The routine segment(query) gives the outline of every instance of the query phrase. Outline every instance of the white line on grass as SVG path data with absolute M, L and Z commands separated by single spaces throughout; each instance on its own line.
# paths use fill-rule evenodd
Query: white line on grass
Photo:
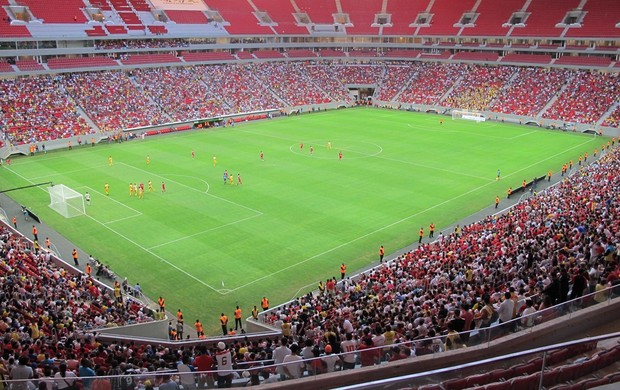
M 310 261 L 339 249 L 369 236 L 371 236 L 384 230 L 413 218 L 444 205 L 460 198 L 468 195 L 494 183 L 496 181 L 493 181 L 477 187 L 426 209 L 410 215 L 373 231 L 336 246 L 325 251 L 312 256 L 296 263 L 290 265 L 279 270 L 232 289 L 231 292 L 241 289 L 268 278 L 304 263 Z M 552 158 L 562 153 L 561 152 L 541 160 L 513 173 L 514 174 L 535 165 L 539 164 Z M 588 140 L 588 141 L 567 149 L 564 152 L 580 147 L 587 143 L 592 142 L 592 140 Z
M 106 166 L 102 164 L 103 165 L 91 167 L 69 171 L 64 172 L 60 173 L 53 173 L 36 177 L 33 177 L 29 180 L 36 180 L 43 179 L 55 176 L 66 175 L 86 171 L 92 171 L 90 170 L 95 169 Z
M 147 248 L 143 246 L 119 232 L 108 226 L 104 223 L 91 216 L 86 214 L 85 217 L 89 218 L 100 225 L 124 239 L 130 243 L 141 249 L 180 272 L 194 280 L 200 284 L 208 288 L 221 295 L 225 295 L 215 288 L 175 265 L 163 257 L 151 251 Z M 8 169 L 16 175 L 29 182 L 34 184 L 31 180 L 16 172 L 9 168 Z M 44 188 L 38 187 L 40 189 L 45 192 L 47 192 Z
M 491 179 L 487 177 L 482 177 L 478 176 L 451 170 L 439 168 L 435 166 L 431 166 L 414 162 L 405 161 L 382 156 L 377 156 L 377 158 L 385 160 L 392 161 L 424 168 L 429 169 L 436 170 L 456 175 L 469 177 L 478 179 L 486 181 L 495 181 L 495 179 Z
M 123 219 L 141 216 L 143 213 L 131 207 L 124 204 L 124 203 L 120 202 L 117 200 L 108 196 L 107 196 L 100 192 L 95 190 L 88 186 L 81 186 L 76 188 L 84 188 L 90 190 L 89 192 L 99 194 L 102 198 L 110 200 L 132 211 L 136 214 L 132 216 L 124 218 Z M 113 221 L 109 222 L 104 222 L 106 223 L 110 223 L 115 222 L 117 221 Z
M 261 214 L 256 214 L 251 216 L 235 221 L 215 227 L 211 228 L 189 235 L 184 236 L 180 238 L 163 243 L 147 248 L 150 250 L 178 242 L 187 239 L 206 233 L 226 227 L 242 222 L 247 221 L 247 220 L 261 216 Z
M 201 191 L 193 187 L 178 182 L 174 180 L 169 179 L 165 176 L 153 173 L 130 165 L 122 162 L 118 163 L 133 169 L 135 169 L 157 177 L 165 179 L 169 182 L 177 184 L 181 186 L 200 193 L 214 198 L 234 205 L 251 211 L 261 215 L 264 214 L 260 211 L 238 203 L 232 201 L 215 195 L 209 194 L 211 193 Z M 174 174 L 170 174 L 170 176 L 175 176 Z M 176 175 L 177 177 L 182 175 Z

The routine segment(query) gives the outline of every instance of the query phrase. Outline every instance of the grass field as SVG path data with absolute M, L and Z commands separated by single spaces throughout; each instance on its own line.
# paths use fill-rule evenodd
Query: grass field
M 389 254 L 416 241 L 418 229 L 434 222 L 439 230 L 494 203 L 495 195 L 504 196 L 509 185 L 517 189 L 522 180 L 546 174 L 549 169 L 558 172 L 562 164 L 600 146 L 600 141 L 590 136 L 542 130 L 532 127 L 448 120 L 441 126 L 438 116 L 423 114 L 362 108 L 327 112 L 246 124 L 214 130 L 182 133 L 111 145 L 101 145 L 14 159 L 13 165 L 2 173 L 1 186 L 6 189 L 49 180 L 91 194 L 92 200 L 86 215 L 67 220 L 46 206 L 50 201 L 46 189 L 36 188 L 10 193 L 15 199 L 36 211 L 44 220 L 77 245 L 88 250 L 133 284 L 139 282 L 150 298 L 165 296 L 170 311 L 182 308 L 189 324 L 199 317 L 210 334 L 218 334 L 218 316 L 223 310 L 231 317 L 236 303 L 249 315 L 252 305 L 259 306 L 261 296 L 268 296 L 273 306 L 315 288 L 318 280 L 339 275 L 339 264 L 346 262 L 349 274 L 378 260 L 377 251 L 381 243 Z M 128 195 L 128 183 L 153 181 L 155 191 L 140 199 Z M 243 178 L 242 186 L 223 184 L 223 170 Z M 105 182 L 110 184 L 110 197 L 102 194 Z M 166 181 L 167 193 L 160 192 L 161 181 Z M 502 181 L 495 180 L 498 167 L 502 173 Z M 108 166 L 108 156 L 113 156 L 113 166 Z M 217 167 L 213 166 L 212 157 L 217 155 Z M 263 150 L 264 162 L 258 157 Z

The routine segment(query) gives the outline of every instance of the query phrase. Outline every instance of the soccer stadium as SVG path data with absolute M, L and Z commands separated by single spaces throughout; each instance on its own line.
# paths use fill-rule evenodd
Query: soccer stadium
M 620 1 L 603 0 L 0 0 L 0 252 L 0 390 L 188 390 L 253 386 L 305 389 L 614 389 L 620 387 L 620 85 Z

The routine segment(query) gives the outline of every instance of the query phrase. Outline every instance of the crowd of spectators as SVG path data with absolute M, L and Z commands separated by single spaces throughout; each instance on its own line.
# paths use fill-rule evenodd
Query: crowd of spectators
M 382 76 L 384 69 L 382 65 L 373 64 L 365 65 L 357 65 L 337 64 L 331 63 L 333 64 L 324 64 L 324 66 L 332 66 L 335 74 L 339 81 L 344 84 L 362 85 L 367 84 L 378 84 Z
M 347 90 L 341 81 L 336 76 L 334 68 L 323 63 L 316 63 L 316 64 L 305 65 L 305 70 L 313 82 L 313 83 L 330 96 L 333 101 L 350 102 L 351 98 L 350 98 Z
M 46 141 L 96 132 L 91 123 L 105 132 L 193 119 L 267 109 L 280 109 L 290 106 L 352 101 L 346 85 L 376 85 L 375 100 L 418 104 L 441 105 L 464 109 L 488 110 L 509 114 L 536 116 L 554 98 L 558 99 L 544 113 L 542 117 L 559 121 L 594 124 L 615 103 L 620 88 L 617 75 L 589 72 L 581 70 L 525 68 L 455 64 L 419 63 L 398 64 L 390 63 L 346 64 L 338 62 L 269 62 L 263 63 L 235 64 L 143 69 L 124 71 L 90 72 L 0 80 L 0 127 L 5 141 L 17 144 Z M 619 114 L 616 109 L 603 124 L 617 127 Z
M 608 151 L 597 163 L 573 171 L 572 175 L 557 185 L 520 203 L 511 212 L 489 217 L 445 235 L 441 234 L 435 242 L 424 244 L 390 262 L 383 264 L 352 279 L 337 281 L 332 277 L 320 285 L 318 294 L 309 294 L 271 312 L 264 317 L 265 321 L 282 329 L 284 335 L 310 346 L 319 346 L 322 352 L 329 344 L 335 352 L 358 351 L 363 364 L 364 348 L 381 346 L 388 359 L 397 359 L 461 347 L 468 342 L 470 329 L 481 335 L 491 321 L 493 311 L 498 312 L 500 323 L 524 316 L 517 324 L 506 330 L 532 326 L 541 320 L 555 317 L 562 310 L 553 306 L 592 292 L 597 292 L 592 301 L 603 302 L 610 296 L 605 288 L 620 285 L 620 209 L 619 190 L 620 148 Z M 381 360 L 382 352 L 369 361 L 368 365 L 377 364 Z M 396 342 L 404 342 L 397 351 L 389 347 Z M 427 340 L 436 335 L 444 335 L 443 340 Z M 455 331 L 467 332 L 456 337 Z
M 255 68 L 255 75 L 263 83 L 269 87 L 272 91 L 289 105 L 294 106 L 329 103 L 332 99 L 315 85 L 312 79 L 308 75 L 305 64 L 300 62 L 270 62 L 266 63 L 257 64 Z
M 458 79 L 465 74 L 467 67 L 461 64 L 447 64 L 425 63 L 420 63 L 416 65 L 418 69 L 417 74 L 403 92 L 399 96 L 398 100 L 403 103 L 424 104 L 431 105 L 438 104 L 441 98 Z
M 233 65 L 218 65 L 201 67 L 196 69 L 203 81 L 207 86 L 206 92 L 208 96 L 219 96 L 230 108 L 230 113 L 235 113 L 255 111 L 267 109 L 275 109 L 283 107 L 282 101 L 274 95 L 269 86 L 263 83 L 256 77 L 254 72 L 255 64 L 235 64 Z
M 0 270 L 6 286 L 2 291 L 0 333 L 4 338 L 1 347 L 0 372 L 14 378 L 28 367 L 34 368 L 31 379 L 58 385 L 67 378 L 80 381 L 85 389 L 94 388 L 96 380 L 108 380 L 113 389 L 151 388 L 178 381 L 185 388 L 195 388 L 221 381 L 224 386 L 231 381 L 255 383 L 295 378 L 359 366 L 370 366 L 461 347 L 468 342 L 468 330 L 483 331 L 493 315 L 485 309 L 492 304 L 503 322 L 520 315 L 534 314 L 521 320 L 519 327 L 529 327 L 536 323 L 537 312 L 589 292 L 598 292 L 593 301 L 602 302 L 609 296 L 602 289 L 620 283 L 619 253 L 620 249 L 620 177 L 615 174 L 620 168 L 620 149 L 608 149 L 598 163 L 578 169 L 558 185 L 519 204 L 510 213 L 489 217 L 448 234 L 364 273 L 358 278 L 338 281 L 330 279 L 319 292 L 302 297 L 290 304 L 267 312 L 265 319 L 283 330 L 281 339 L 238 339 L 234 341 L 175 348 L 129 342 L 103 343 L 93 333 L 81 331 L 96 323 L 111 325 L 146 319 L 139 308 L 117 306 L 85 276 L 73 276 L 53 266 L 45 256 L 26 251 L 20 241 L 5 228 L 0 231 L 1 257 Z M 215 362 L 222 356 L 231 357 L 232 365 L 222 362 L 219 368 Z M 194 376 L 191 371 L 217 371 Z M 106 374 L 120 376 L 108 379 L 95 378 Z M 284 366 L 272 367 L 273 363 L 290 363 Z M 223 371 L 224 364 L 234 372 Z
M 408 82 L 417 70 L 417 67 L 413 67 L 408 64 L 404 66 L 393 65 L 395 66 L 386 66 L 385 73 L 381 81 L 377 97 L 380 101 L 390 101 L 396 98 L 398 94 L 408 83 Z
M 221 94 L 207 94 L 208 87 L 197 73 L 195 68 L 171 67 L 169 68 L 143 69 L 136 69 L 132 73 L 137 83 L 143 86 L 151 98 L 175 121 L 182 121 L 194 118 L 205 118 L 223 115 L 228 113 L 230 109 L 222 100 Z
M 116 71 L 108 71 L 97 73 L 72 73 L 61 76 L 62 87 L 89 116 L 101 131 L 115 131 L 143 126 L 162 124 L 171 121 L 159 106 L 152 101 L 142 86 L 133 85 L 131 73 Z
M 484 111 L 488 109 L 492 100 L 496 98 L 505 84 L 515 72 L 515 68 L 507 66 L 497 67 L 492 67 L 473 65 L 469 65 L 467 71 L 454 86 L 452 90 L 441 103 L 441 105 L 463 109 Z
M 574 72 L 570 81 L 567 87 L 558 97 L 554 103 L 543 115 L 544 118 L 569 122 L 595 124 L 617 99 L 620 93 L 620 85 L 616 74 L 602 73 L 580 70 Z
M 85 120 L 78 112 L 74 101 L 65 94 L 55 78 L 50 76 L 31 78 L 7 79 L 0 81 L 0 128 L 3 132 L 5 140 L 14 144 L 36 142 L 41 142 L 78 135 L 83 135 L 91 132 L 90 127 Z
M 0 338 L 4 339 L 4 353 L 8 352 L 6 344 L 15 341 L 35 343 L 41 346 L 51 346 L 68 337 L 74 332 L 144 322 L 152 320 L 151 310 L 132 299 L 126 300 L 117 300 L 110 289 L 99 284 L 86 273 L 73 273 L 55 263 L 49 251 L 44 251 L 21 236 L 14 233 L 4 226 L 0 226 L 0 276 L 3 288 L 0 292 Z
M 94 45 L 95 49 L 102 50 L 127 49 L 157 48 L 187 47 L 189 47 L 189 42 L 184 39 L 136 39 L 132 40 L 97 40 Z
M 617 106 L 603 122 L 603 126 L 616 127 L 620 127 L 620 106 Z
M 572 72 L 564 69 L 547 69 L 532 67 L 525 68 L 521 67 L 515 70 L 516 76 L 508 81 L 505 87 L 493 102 L 490 108 L 491 111 L 507 114 L 511 114 L 527 116 L 536 116 L 568 80 Z

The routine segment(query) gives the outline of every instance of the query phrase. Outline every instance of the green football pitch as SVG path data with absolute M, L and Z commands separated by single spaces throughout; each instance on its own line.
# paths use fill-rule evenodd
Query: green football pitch
M 375 109 L 360 108 L 325 112 L 244 124 L 231 127 L 174 134 L 118 144 L 90 146 L 14 159 L 13 165 L 2 174 L 1 187 L 9 188 L 47 181 L 91 194 L 92 201 L 85 216 L 66 219 L 48 207 L 49 197 L 44 187 L 10 193 L 17 200 L 35 210 L 46 223 L 108 265 L 119 275 L 128 277 L 130 284 L 140 283 L 145 293 L 155 300 L 163 295 L 171 312 L 181 307 L 189 324 L 199 317 L 210 335 L 219 334 L 218 315 L 225 311 L 230 318 L 237 303 L 248 316 L 253 305 L 260 307 L 260 299 L 267 295 L 273 306 L 316 288 L 317 282 L 339 274 L 339 265 L 346 262 L 349 275 L 378 261 L 378 247 L 383 244 L 389 254 L 416 242 L 419 228 L 434 222 L 438 231 L 494 203 L 497 194 L 503 198 L 508 187 L 518 188 L 522 180 L 559 171 L 562 164 L 600 146 L 601 141 L 592 136 L 490 122 L 455 121 L 434 115 Z M 146 192 L 143 199 L 129 196 L 129 183 L 147 183 L 153 181 L 154 192 Z M 235 186 L 222 181 L 224 169 L 235 177 Z M 104 195 L 104 183 L 110 183 L 110 196 Z M 161 193 L 161 181 L 166 183 L 167 192 Z M 244 183 L 236 186 L 239 173 Z M 503 176 L 495 180 L 498 168 Z

